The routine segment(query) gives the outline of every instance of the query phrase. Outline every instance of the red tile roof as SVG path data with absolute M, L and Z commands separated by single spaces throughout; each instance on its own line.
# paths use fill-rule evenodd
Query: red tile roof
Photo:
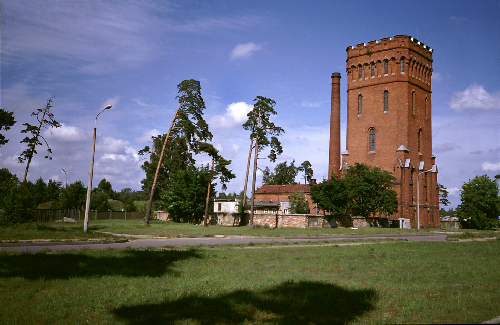
M 285 185 L 265 185 L 257 189 L 256 189 L 255 193 L 287 193 L 296 191 L 300 191 L 309 192 L 310 190 L 310 186 L 306 184 L 289 184 Z

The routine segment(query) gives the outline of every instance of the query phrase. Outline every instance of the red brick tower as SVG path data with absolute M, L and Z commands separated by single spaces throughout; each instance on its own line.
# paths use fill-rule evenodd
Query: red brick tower
M 332 174 L 338 176 L 340 175 L 341 160 L 340 159 L 340 90 L 340 82 L 341 74 L 337 72 L 332 74 L 331 108 L 330 131 L 329 156 L 329 169 L 328 178 L 331 178 Z
M 389 217 L 393 220 L 409 219 L 412 228 L 423 227 L 436 227 L 440 225 L 437 183 L 437 169 L 432 151 L 431 96 L 432 49 L 409 36 L 398 35 L 393 38 L 388 38 L 348 47 L 346 65 L 348 87 L 347 102 L 347 120 L 346 151 L 342 156 L 342 169 L 357 162 L 363 163 L 389 171 L 397 178 L 395 189 L 399 198 L 399 209 L 397 214 Z M 421 205 L 417 210 L 417 200 Z

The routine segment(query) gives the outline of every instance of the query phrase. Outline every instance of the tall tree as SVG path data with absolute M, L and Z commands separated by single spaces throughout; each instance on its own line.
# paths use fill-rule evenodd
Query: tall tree
M 53 97 L 48 99 L 45 107 L 37 110 L 30 115 L 32 116 L 36 116 L 38 122 L 39 122 L 38 126 L 27 123 L 22 124 L 27 127 L 20 133 L 27 133 L 31 135 L 24 138 L 20 143 L 27 143 L 28 148 L 22 152 L 18 159 L 20 163 L 27 161 L 23 182 L 26 182 L 28 172 L 31 161 L 35 153 L 37 153 L 36 148 L 38 145 L 42 145 L 41 139 L 44 141 L 47 147 L 47 154 L 44 158 L 52 159 L 50 155 L 52 151 L 45 138 L 41 134 L 42 127 L 48 129 L 53 127 L 57 128 L 61 126 L 54 118 L 53 114 L 50 110 L 52 106 Z
M 300 165 L 300 171 L 304 172 L 305 183 L 310 184 L 313 176 L 313 171 L 311 163 L 307 160 Z
M 348 190 L 346 182 L 344 180 L 333 175 L 329 180 L 325 180 L 317 185 L 312 185 L 310 191 L 311 199 L 316 203 L 318 208 L 329 212 L 329 216 L 334 217 L 341 217 L 347 215 L 348 197 Z
M 84 209 L 84 207 L 86 200 L 86 188 L 82 182 L 80 181 L 76 181 L 76 182 L 69 184 L 67 190 L 67 208 L 70 209 L 80 209 L 80 210 Z
M 168 185 L 168 177 L 171 177 L 176 171 L 185 170 L 183 167 L 194 165 L 194 160 L 191 154 L 199 152 L 199 143 L 212 140 L 212 135 L 208 129 L 208 125 L 203 118 L 203 112 L 205 108 L 205 104 L 201 95 L 201 89 L 200 82 L 196 80 L 191 79 L 182 81 L 178 86 L 178 94 L 176 97 L 180 105 L 175 114 L 169 130 L 167 134 L 162 136 L 160 141 L 156 140 L 152 149 L 150 162 L 143 165 L 143 168 L 146 172 L 146 179 L 143 183 L 143 189 L 146 184 L 151 184 L 149 188 L 150 192 L 145 219 L 145 226 L 149 225 L 149 217 L 155 193 L 155 189 L 159 178 L 160 170 L 163 169 L 165 179 L 162 180 L 166 183 L 160 185 L 164 188 Z M 161 152 L 158 145 L 162 141 Z
M 252 190 L 252 197 L 254 196 L 257 165 L 258 153 L 262 151 L 269 146 L 271 149 L 268 158 L 273 162 L 276 160 L 277 156 L 282 153 L 282 149 L 281 144 L 277 137 L 285 131 L 282 128 L 275 125 L 270 119 L 272 116 L 278 114 L 274 109 L 275 101 L 266 97 L 258 96 L 254 100 L 255 103 L 253 109 L 247 114 L 248 118 L 246 122 L 242 125 L 245 130 L 249 130 L 251 142 L 250 147 L 242 203 L 242 207 L 244 207 L 246 203 L 246 194 L 252 149 L 254 149 L 254 164 Z M 253 201 L 252 199 L 250 221 L 249 227 L 253 227 Z
M 482 229 L 489 229 L 499 227 L 499 222 L 498 217 L 500 214 L 500 202 L 498 185 L 495 180 L 491 180 L 486 174 L 481 176 L 477 176 L 468 182 L 464 183 L 460 196 L 461 198 L 461 203 L 457 208 L 457 216 L 461 225 L 463 228 Z
M 16 122 L 14 119 L 13 112 L 10 112 L 3 109 L 0 109 L 0 131 L 4 130 L 6 131 L 10 129 Z M 0 146 L 5 144 L 9 141 L 4 135 L 0 133 Z

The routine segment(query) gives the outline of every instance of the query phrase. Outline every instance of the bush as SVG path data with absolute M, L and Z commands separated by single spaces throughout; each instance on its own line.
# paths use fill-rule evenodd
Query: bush
M 0 222 L 2 225 L 6 225 L 20 223 L 25 223 L 33 220 L 36 207 L 35 205 L 36 203 L 32 198 L 32 196 L 28 188 L 22 184 L 19 186 L 13 187 L 8 190 L 4 195 L 3 200 L 3 211 Z

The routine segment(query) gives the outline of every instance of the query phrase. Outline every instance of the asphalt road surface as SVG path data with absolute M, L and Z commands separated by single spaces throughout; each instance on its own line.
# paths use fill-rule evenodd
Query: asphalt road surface
M 124 248 L 128 247 L 133 248 L 172 246 L 192 246 L 201 245 L 236 244 L 262 243 L 271 242 L 297 242 L 320 241 L 326 240 L 331 241 L 349 239 L 391 239 L 396 240 L 401 239 L 411 241 L 446 241 L 446 234 L 423 234 L 401 235 L 388 235 L 343 235 L 331 236 L 309 237 L 295 237 L 291 238 L 281 237 L 246 237 L 230 236 L 222 238 L 213 237 L 207 238 L 165 238 L 143 239 L 137 239 L 126 242 L 115 242 L 107 243 L 86 241 L 69 243 L 57 242 L 32 243 L 26 244 L 21 243 L 9 244 L 6 243 L 0 244 L 0 251 L 37 251 L 48 248 L 54 251 L 59 250 L 65 250 L 80 249 L 86 247 L 92 249 L 119 248 Z

